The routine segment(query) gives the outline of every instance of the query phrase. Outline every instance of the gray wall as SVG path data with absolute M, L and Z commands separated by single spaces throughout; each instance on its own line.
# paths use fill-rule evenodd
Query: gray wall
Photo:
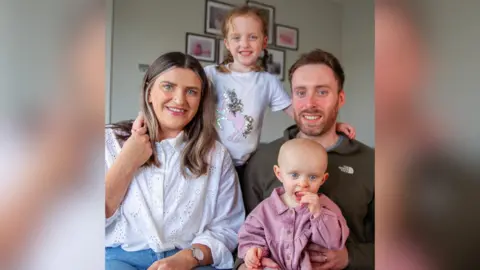
M 375 146 L 374 83 L 374 45 L 375 39 L 374 16 L 374 0 L 343 0 L 341 60 L 346 74 L 345 92 L 346 94 L 346 103 L 339 113 L 339 120 L 352 124 L 357 129 L 357 139 L 370 146 Z

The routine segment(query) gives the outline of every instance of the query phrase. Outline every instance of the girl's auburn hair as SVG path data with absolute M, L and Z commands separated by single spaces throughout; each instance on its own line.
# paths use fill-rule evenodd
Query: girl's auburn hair
M 240 6 L 233 8 L 225 17 L 222 23 L 222 34 L 224 38 L 228 38 L 228 34 L 232 26 L 232 22 L 236 17 L 245 16 L 251 16 L 257 19 L 261 22 L 262 28 L 262 33 L 264 37 L 268 37 L 268 23 L 267 16 L 264 15 L 261 9 L 244 4 Z M 222 73 L 230 73 L 230 71 L 227 67 L 228 64 L 234 62 L 232 54 L 227 49 L 227 55 L 222 62 L 218 65 L 216 67 L 217 70 Z M 264 57 L 258 61 L 256 65 L 252 69 L 252 71 L 264 71 L 266 68 L 267 60 L 269 54 L 267 49 L 264 49 Z

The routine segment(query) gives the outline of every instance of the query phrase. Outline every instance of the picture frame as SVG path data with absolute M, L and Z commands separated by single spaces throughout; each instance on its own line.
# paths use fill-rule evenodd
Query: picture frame
M 215 63 L 216 59 L 216 38 L 204 35 L 187 32 L 186 35 L 185 53 L 190 55 L 196 58 L 197 60 L 205 62 Z
M 210 0 L 205 0 L 205 15 L 204 28 L 205 34 L 209 34 L 221 36 L 222 34 L 222 24 L 225 17 L 231 9 L 235 7 L 234 5 L 218 1 Z
M 223 39 L 219 39 L 217 42 L 217 63 L 220 64 L 222 63 L 227 55 L 228 51 L 224 43 L 224 41 Z
M 297 51 L 298 50 L 299 36 L 299 29 L 295 27 L 280 24 L 276 24 L 275 27 L 275 43 L 276 47 Z
M 285 77 L 285 69 L 286 55 L 286 51 L 281 49 L 275 48 L 269 48 L 271 47 L 267 48 L 267 49 L 269 56 L 267 60 L 267 62 L 266 71 L 277 76 L 278 77 L 280 81 L 284 81 Z M 264 57 L 263 53 L 262 52 L 262 57 Z
M 258 8 L 263 12 L 266 17 L 268 24 L 268 44 L 271 45 L 274 43 L 275 35 L 274 37 L 275 31 L 275 7 L 270 5 L 265 4 L 260 2 L 247 0 L 247 5 L 250 6 Z

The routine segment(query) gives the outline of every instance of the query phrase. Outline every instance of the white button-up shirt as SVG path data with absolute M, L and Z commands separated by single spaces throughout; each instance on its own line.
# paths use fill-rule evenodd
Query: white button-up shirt
M 161 164 L 160 168 L 153 166 L 140 168 L 136 173 L 121 205 L 111 217 L 106 219 L 106 247 L 120 246 L 127 251 L 137 251 L 147 249 L 151 249 L 157 252 L 163 252 L 177 248 L 182 249 L 187 248 L 194 244 L 202 244 L 208 246 L 211 250 L 214 262 L 213 266 L 220 269 L 233 268 L 234 260 L 231 253 L 237 246 L 237 234 L 245 216 L 244 207 L 239 182 L 230 156 L 225 147 L 217 141 L 208 158 L 209 168 L 207 175 L 192 179 L 185 179 L 181 173 L 181 155 L 185 145 L 183 132 L 175 138 L 169 139 L 156 143 L 156 147 L 158 158 Z M 112 130 L 106 129 L 105 157 L 107 170 L 111 167 L 121 148 Z

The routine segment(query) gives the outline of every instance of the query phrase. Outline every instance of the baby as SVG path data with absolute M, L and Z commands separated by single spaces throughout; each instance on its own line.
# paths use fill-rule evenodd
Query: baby
M 239 231 L 239 241 L 238 256 L 243 259 L 248 269 L 261 268 L 261 261 L 263 257 L 268 257 L 275 261 L 281 269 L 312 269 L 306 246 L 311 242 L 325 248 L 334 250 L 343 249 L 349 232 L 346 222 L 338 206 L 325 195 L 316 193 L 328 177 L 327 168 L 327 154 L 324 148 L 317 142 L 307 139 L 292 139 L 283 144 L 279 151 L 278 164 L 273 167 L 276 176 L 283 183 L 283 187 L 275 188 L 270 197 L 261 202 L 249 215 Z

